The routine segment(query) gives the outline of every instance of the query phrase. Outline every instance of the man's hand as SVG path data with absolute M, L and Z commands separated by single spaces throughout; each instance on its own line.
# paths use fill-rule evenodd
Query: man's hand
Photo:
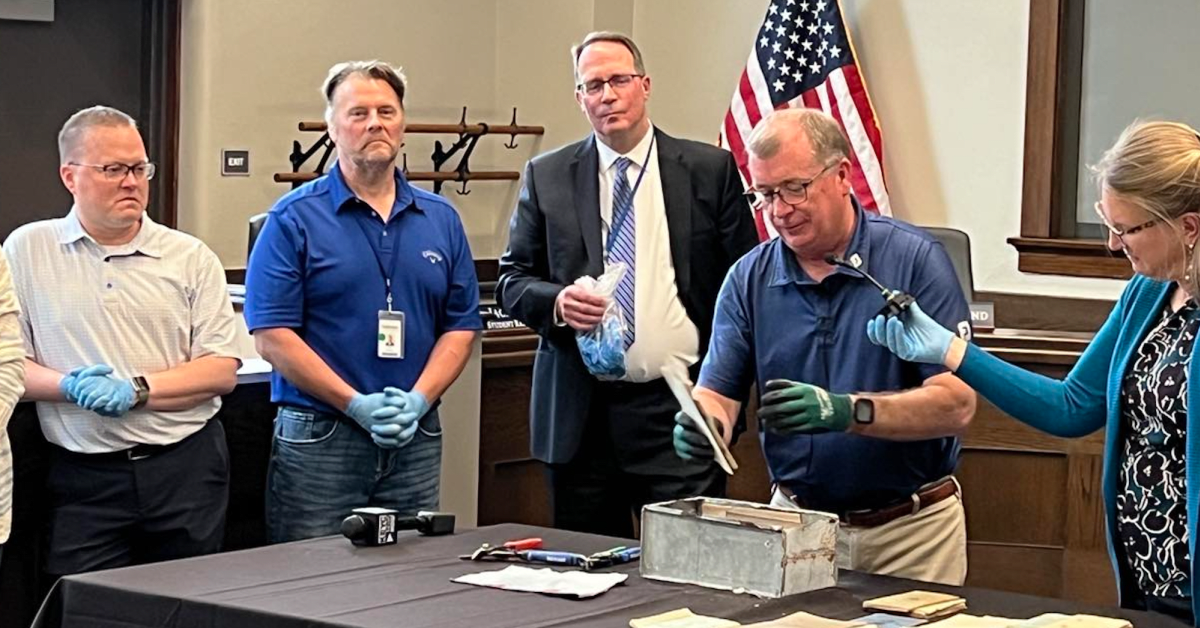
M 705 436 L 700 432 L 692 418 L 681 410 L 675 414 L 675 426 L 673 430 L 673 446 L 678 457 L 685 460 L 712 461 L 715 456 L 714 452 Z M 717 438 L 723 438 L 722 434 L 718 434 Z
M 354 395 L 344 413 L 353 419 L 365 430 L 370 434 L 373 426 L 378 421 L 392 419 L 401 413 L 403 401 L 396 393 L 402 392 L 394 388 L 385 388 L 384 392 L 365 395 L 359 393 Z
M 398 412 L 389 417 L 377 419 L 370 428 L 373 441 L 382 448 L 398 448 L 407 445 L 414 437 L 419 425 L 419 420 L 429 411 L 429 405 L 424 395 L 416 391 L 406 392 L 397 388 L 387 387 L 383 392 L 397 403 Z
M 557 296 L 555 302 L 555 309 L 559 314 L 562 321 L 577 331 L 588 331 L 595 327 L 601 320 L 608 303 L 607 299 L 593 294 L 583 287 L 572 284 L 563 289 Z
M 112 369 L 106 365 L 99 364 L 88 367 L 84 366 L 77 367 L 59 381 L 59 390 L 66 400 L 72 403 L 76 403 L 76 398 L 73 392 L 79 377 L 85 370 L 90 374 L 106 375 L 111 373 Z
M 132 408 L 136 401 L 136 394 L 130 381 L 111 377 L 113 369 L 106 364 L 97 364 L 84 368 L 74 370 L 60 382 L 60 390 L 64 390 L 64 395 L 80 407 L 104 416 L 113 418 L 122 416 Z
M 757 416 L 763 429 L 780 434 L 843 432 L 849 428 L 852 422 L 851 400 L 848 395 L 832 394 L 820 387 L 788 380 L 779 379 L 766 382 Z
M 878 316 L 867 322 L 867 336 L 872 343 L 885 347 L 903 360 L 911 362 L 935 364 L 943 364 L 955 334 L 938 323 L 923 312 L 917 303 L 913 303 L 904 313 L 897 317 L 888 317 Z

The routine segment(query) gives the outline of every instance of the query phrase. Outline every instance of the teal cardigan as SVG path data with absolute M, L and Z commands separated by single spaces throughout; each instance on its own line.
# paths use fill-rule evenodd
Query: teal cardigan
M 1109 551 L 1117 581 L 1120 598 L 1124 603 L 1139 596 L 1115 533 L 1117 529 L 1116 498 L 1120 468 L 1121 427 L 1120 389 L 1131 358 L 1165 307 L 1175 283 L 1157 281 L 1138 275 L 1128 284 L 1112 312 L 1065 380 L 1056 380 L 1023 370 L 1001 360 L 971 344 L 956 374 L 979 393 L 1008 414 L 1040 430 L 1062 437 L 1084 436 L 1102 427 L 1106 428 L 1102 480 Z M 1191 559 L 1191 594 L 1194 616 L 1200 618 L 1196 547 L 1200 462 L 1197 441 L 1200 435 L 1200 360 L 1192 359 L 1188 367 L 1186 469 L 1186 490 L 1189 552 Z

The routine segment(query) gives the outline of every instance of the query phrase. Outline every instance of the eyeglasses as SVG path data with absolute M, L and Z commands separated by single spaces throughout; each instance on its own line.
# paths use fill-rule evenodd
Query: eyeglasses
M 1125 237 L 1139 232 L 1156 225 L 1162 219 L 1154 218 L 1138 225 L 1124 229 L 1116 227 L 1108 223 L 1101 210 L 1101 206 L 1100 202 L 1096 202 L 1094 208 L 1103 226 L 1124 245 L 1126 244 Z
M 589 96 L 594 96 L 603 92 L 605 85 L 609 85 L 615 90 L 619 90 L 629 86 L 635 78 L 641 78 L 645 76 L 641 74 L 617 74 L 605 79 L 596 79 L 581 83 L 576 85 L 576 89 L 583 92 Z
M 102 165 L 85 164 L 76 162 L 68 162 L 68 165 L 86 167 L 101 172 L 107 180 L 114 181 L 124 180 L 131 172 L 137 180 L 151 180 L 156 172 L 156 164 L 149 162 L 129 165 L 117 163 Z
M 780 200 L 789 205 L 797 205 L 807 201 L 808 188 L 822 176 L 841 162 L 836 162 L 827 166 L 816 175 L 807 181 L 799 180 L 788 180 L 774 190 L 766 189 L 750 189 L 744 195 L 748 203 L 755 208 L 770 208 L 776 199 Z

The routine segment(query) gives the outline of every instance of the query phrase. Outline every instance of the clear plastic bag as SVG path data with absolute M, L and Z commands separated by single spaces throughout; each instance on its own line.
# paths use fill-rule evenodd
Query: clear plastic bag
M 591 374 L 601 380 L 614 380 L 622 377 L 626 374 L 624 335 L 628 327 L 623 309 L 616 300 L 612 298 L 618 284 L 626 273 L 627 265 L 621 261 L 606 266 L 605 272 L 598 280 L 588 276 L 577 279 L 575 284 L 583 287 L 595 295 L 604 297 L 609 301 L 600 323 L 591 330 L 578 332 L 576 336 L 577 344 L 584 363 Z

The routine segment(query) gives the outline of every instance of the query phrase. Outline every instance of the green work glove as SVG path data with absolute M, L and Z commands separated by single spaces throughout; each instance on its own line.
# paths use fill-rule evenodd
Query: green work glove
M 685 412 L 681 411 L 675 414 L 675 426 L 673 430 L 673 446 L 678 457 L 685 460 L 698 460 L 707 462 L 713 460 L 715 455 L 706 437 L 700 432 L 695 423 Z
M 762 429 L 779 434 L 808 434 L 846 431 L 852 423 L 852 404 L 848 395 L 830 393 L 824 389 L 813 385 L 780 379 L 766 381 L 757 416 Z

